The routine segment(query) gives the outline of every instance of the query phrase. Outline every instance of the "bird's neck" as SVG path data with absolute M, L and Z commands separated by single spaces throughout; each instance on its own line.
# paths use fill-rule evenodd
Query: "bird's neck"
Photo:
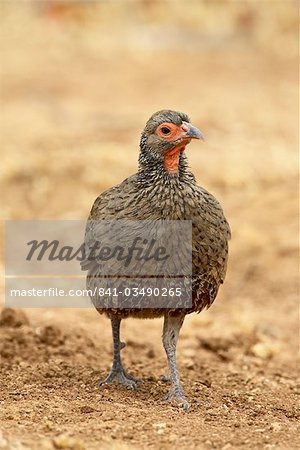
M 189 169 L 184 147 L 172 149 L 164 155 L 160 155 L 147 146 L 146 142 L 144 142 L 142 137 L 140 145 L 139 168 L 138 174 L 140 178 L 151 183 L 160 180 L 169 182 L 170 180 L 179 181 L 187 180 L 192 181 L 194 178 Z

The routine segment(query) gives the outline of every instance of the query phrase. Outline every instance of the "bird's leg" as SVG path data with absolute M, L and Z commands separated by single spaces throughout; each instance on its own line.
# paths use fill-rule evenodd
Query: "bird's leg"
M 108 376 L 104 380 L 99 382 L 100 387 L 104 384 L 112 382 L 122 384 L 133 390 L 137 390 L 137 382 L 141 380 L 135 378 L 131 375 L 127 373 L 123 367 L 121 359 L 120 351 L 127 345 L 120 341 L 120 325 L 121 319 L 112 317 L 111 320 L 112 331 L 113 341 L 113 362 L 111 370 Z
M 184 320 L 185 314 L 181 314 L 177 316 L 170 316 L 167 312 L 164 319 L 163 334 L 163 344 L 167 355 L 169 368 L 170 377 L 172 385 L 169 392 L 165 398 L 165 400 L 170 401 L 175 400 L 185 410 L 189 409 L 189 404 L 186 399 L 183 392 L 180 381 L 179 373 L 177 368 L 176 359 L 176 346 L 179 334 L 179 332 Z

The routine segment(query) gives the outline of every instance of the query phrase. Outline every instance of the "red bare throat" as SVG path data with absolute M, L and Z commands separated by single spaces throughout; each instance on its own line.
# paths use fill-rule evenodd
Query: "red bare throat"
M 180 153 L 185 150 L 185 146 L 182 142 L 172 149 L 166 152 L 164 156 L 164 166 L 167 171 L 171 173 L 176 173 L 178 172 L 179 162 Z

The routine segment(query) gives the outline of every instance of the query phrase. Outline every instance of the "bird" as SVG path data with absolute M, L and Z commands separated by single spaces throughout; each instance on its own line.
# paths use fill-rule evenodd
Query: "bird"
M 87 288 L 92 301 L 100 314 L 105 314 L 111 321 L 113 345 L 113 360 L 111 369 L 107 377 L 99 383 L 100 387 L 108 383 L 119 383 L 135 391 L 140 381 L 134 377 L 122 366 L 121 351 L 126 344 L 120 341 L 120 324 L 123 319 L 132 318 L 148 319 L 159 317 L 164 317 L 162 340 L 168 362 L 169 375 L 161 379 L 172 384 L 164 399 L 177 405 L 188 411 L 190 404 L 184 393 L 176 361 L 176 349 L 180 330 L 187 314 L 196 313 L 211 306 L 217 295 L 219 287 L 225 280 L 228 256 L 228 242 L 231 235 L 230 228 L 220 204 L 212 194 L 197 185 L 196 180 L 189 167 L 185 147 L 193 140 L 204 140 L 202 132 L 192 124 L 188 116 L 184 113 L 168 109 L 164 109 L 153 114 L 146 123 L 141 135 L 137 172 L 119 184 L 101 193 L 94 202 L 87 222 L 84 245 L 88 248 L 97 240 L 93 227 L 95 222 L 124 220 L 135 221 L 192 221 L 192 301 L 188 308 L 172 308 L 172 298 L 166 307 L 147 307 L 139 308 L 134 305 L 127 304 L 126 308 L 108 307 L 100 307 L 95 289 L 100 284 L 101 264 L 86 257 L 81 262 L 82 270 L 87 270 Z

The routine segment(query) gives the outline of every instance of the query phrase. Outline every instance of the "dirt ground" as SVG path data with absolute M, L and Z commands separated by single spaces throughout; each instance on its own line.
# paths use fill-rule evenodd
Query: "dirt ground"
M 221 201 L 233 231 L 227 279 L 211 309 L 187 318 L 178 344 L 178 361 L 185 392 L 192 405 L 187 413 L 161 400 L 169 387 L 159 379 L 166 371 L 166 360 L 161 342 L 162 320 L 125 320 L 122 325 L 122 339 L 128 343 L 122 354 L 126 368 L 144 381 L 136 393 L 115 385 L 97 388 L 97 381 L 105 376 L 110 368 L 112 353 L 109 321 L 91 309 L 28 309 L 21 311 L 3 309 L 0 318 L 0 449 L 21 450 L 172 449 L 297 449 L 299 436 L 298 323 L 298 101 L 297 2 L 274 2 L 271 12 L 267 1 L 258 8 L 255 2 L 220 2 L 216 8 L 201 1 L 194 11 L 181 9 L 179 1 L 167 17 L 161 2 L 141 2 L 144 6 L 131 10 L 105 2 L 82 8 L 79 1 L 68 7 L 52 9 L 51 2 L 28 2 L 22 6 L 13 1 L 1 3 L 1 59 L 6 62 L 1 68 L 1 155 L 0 182 L 2 219 L 85 219 L 93 201 L 102 190 L 119 182 L 136 170 L 139 134 L 145 122 L 154 111 L 167 107 L 187 112 L 205 135 L 205 143 L 192 143 L 188 150 L 190 165 L 200 185 L 204 186 Z M 2 308 L 4 304 L 4 276 L 1 282 Z

